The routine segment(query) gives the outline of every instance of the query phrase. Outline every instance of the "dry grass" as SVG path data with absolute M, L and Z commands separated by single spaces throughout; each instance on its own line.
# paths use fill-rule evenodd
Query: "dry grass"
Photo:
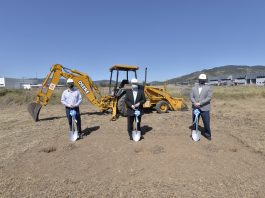
M 33 92 L 29 90 L 11 89 L 1 89 L 0 92 L 0 102 L 2 105 L 6 105 L 17 104 L 19 105 L 27 103 L 31 101 L 33 97 Z
M 265 98 L 265 87 L 249 86 L 214 86 L 212 87 L 213 91 L 213 98 L 216 99 L 224 100 L 228 100 L 232 99 L 237 100 L 252 98 L 261 98 L 259 97 Z M 174 97 L 182 97 L 189 100 L 189 95 L 191 90 L 191 86 L 171 86 L 167 88 L 168 92 Z
M 0 92 L 0 104 L 3 105 L 13 105 L 11 104 L 21 105 L 29 103 L 33 101 L 34 101 L 35 97 L 36 97 L 37 89 L 28 90 L 18 89 L 1 89 Z M 59 104 L 60 102 L 61 95 L 62 91 L 62 89 L 57 89 L 59 90 L 55 90 L 50 100 L 49 104 Z
M 265 96 L 265 87 L 249 86 L 235 86 L 233 87 L 213 87 L 213 96 L 215 99 L 228 100 L 233 99 L 238 100 L 242 99 L 255 98 L 260 98 L 260 97 L 264 98 Z
M 189 96 L 191 89 L 191 87 L 189 86 L 169 86 L 166 88 L 169 93 L 172 97 L 179 98 L 184 98 L 185 100 L 189 100 Z
M 223 87 L 219 87 L 215 86 L 217 87 L 213 87 L 213 98 L 223 100 L 230 100 L 232 99 L 237 100 L 241 100 L 251 98 L 265 98 L 265 87 L 247 86 Z M 27 90 L 17 89 L 0 89 L 0 105 L 9 105 L 16 104 L 20 105 L 25 104 L 32 102 L 35 98 L 38 89 Z M 191 90 L 191 86 L 168 86 L 167 91 L 174 97 L 179 98 L 183 98 L 189 101 L 189 95 Z M 61 95 L 64 89 L 60 88 L 54 90 L 53 94 L 48 104 L 59 104 L 60 102 Z M 108 94 L 108 88 L 104 87 L 103 88 L 99 88 L 103 96 Z M 83 99 L 84 103 L 88 103 L 86 99 Z

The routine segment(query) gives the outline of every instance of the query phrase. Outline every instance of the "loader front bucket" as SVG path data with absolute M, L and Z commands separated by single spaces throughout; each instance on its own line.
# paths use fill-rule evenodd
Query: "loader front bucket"
M 33 102 L 29 104 L 28 107 L 28 111 L 33 118 L 36 123 L 39 119 L 39 114 L 40 110 L 42 107 L 43 106 L 39 103 Z

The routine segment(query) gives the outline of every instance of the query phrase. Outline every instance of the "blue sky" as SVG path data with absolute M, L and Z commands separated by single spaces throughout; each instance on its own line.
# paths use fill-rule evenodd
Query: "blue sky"
M 109 67 L 115 64 L 128 64 L 140 66 L 139 75 L 143 80 L 144 68 L 148 66 L 148 80 L 164 80 L 190 73 L 194 71 L 232 64 L 239 65 L 265 65 L 265 0 L 259 0 L 92 0 L 0 0 L 0 76 L 15 77 L 43 77 L 48 73 L 51 66 L 56 63 L 87 73 L 94 80 L 109 79 Z

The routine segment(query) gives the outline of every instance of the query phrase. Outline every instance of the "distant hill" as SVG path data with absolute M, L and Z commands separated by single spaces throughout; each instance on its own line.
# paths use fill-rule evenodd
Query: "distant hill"
M 97 86 L 104 87 L 108 87 L 109 85 L 110 80 L 96 80 L 98 81 L 93 81 L 95 85 L 96 84 Z M 115 85 L 115 81 L 112 80 L 112 86 Z
M 225 66 L 215 67 L 211 69 L 207 69 L 199 71 L 194 72 L 189 74 L 178 77 L 164 81 L 153 81 L 148 83 L 148 84 L 153 85 L 163 85 L 164 83 L 169 84 L 183 83 L 187 82 L 188 83 L 192 83 L 197 80 L 200 73 L 205 73 L 209 77 L 216 77 L 232 75 L 239 74 L 261 73 L 265 73 L 265 66 L 259 65 L 254 66 L 234 65 L 229 65 Z M 109 85 L 109 80 L 98 80 L 93 82 L 98 86 L 102 86 L 104 87 Z M 60 79 L 60 80 L 59 84 L 63 85 L 66 84 L 66 79 Z M 42 83 L 44 79 L 43 78 L 41 79 L 35 79 L 38 83 Z M 112 81 L 112 85 L 114 85 L 115 81 Z
M 199 71 L 194 72 L 189 74 L 178 77 L 164 81 L 168 84 L 171 84 L 187 82 L 193 82 L 197 80 L 199 75 L 199 74 L 203 73 L 207 74 L 208 77 L 216 77 L 228 75 L 243 74 L 256 73 L 265 72 L 265 66 L 258 65 L 256 66 L 250 66 L 232 65 L 226 65 L 228 66 L 224 66 L 216 67 L 211 69 L 207 69 Z
M 153 81 L 148 83 L 150 85 L 162 85 L 166 82 L 160 81 Z
M 93 81 L 95 85 L 105 87 L 105 86 L 109 86 L 109 80 L 95 80 L 97 81 Z M 44 82 L 44 78 L 29 78 L 30 80 L 34 80 L 36 84 L 42 84 Z M 61 78 L 59 81 L 58 85 L 66 85 L 66 79 Z M 116 83 L 114 82 L 116 81 L 112 81 L 112 84 Z

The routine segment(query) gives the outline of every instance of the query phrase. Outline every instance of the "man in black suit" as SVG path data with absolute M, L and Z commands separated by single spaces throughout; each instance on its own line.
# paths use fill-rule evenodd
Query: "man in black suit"
M 144 91 L 141 89 L 139 89 L 138 82 L 138 80 L 134 78 L 131 81 L 132 87 L 133 88 L 126 91 L 125 103 L 127 107 L 127 122 L 128 132 L 130 140 L 132 140 L 133 123 L 135 119 L 135 110 L 139 110 L 140 112 L 140 116 L 138 116 L 139 123 L 138 121 L 137 125 L 137 129 L 140 130 L 141 115 L 143 114 L 143 105 L 146 101 L 145 94 L 144 96 Z M 143 137 L 140 138 L 143 139 Z

